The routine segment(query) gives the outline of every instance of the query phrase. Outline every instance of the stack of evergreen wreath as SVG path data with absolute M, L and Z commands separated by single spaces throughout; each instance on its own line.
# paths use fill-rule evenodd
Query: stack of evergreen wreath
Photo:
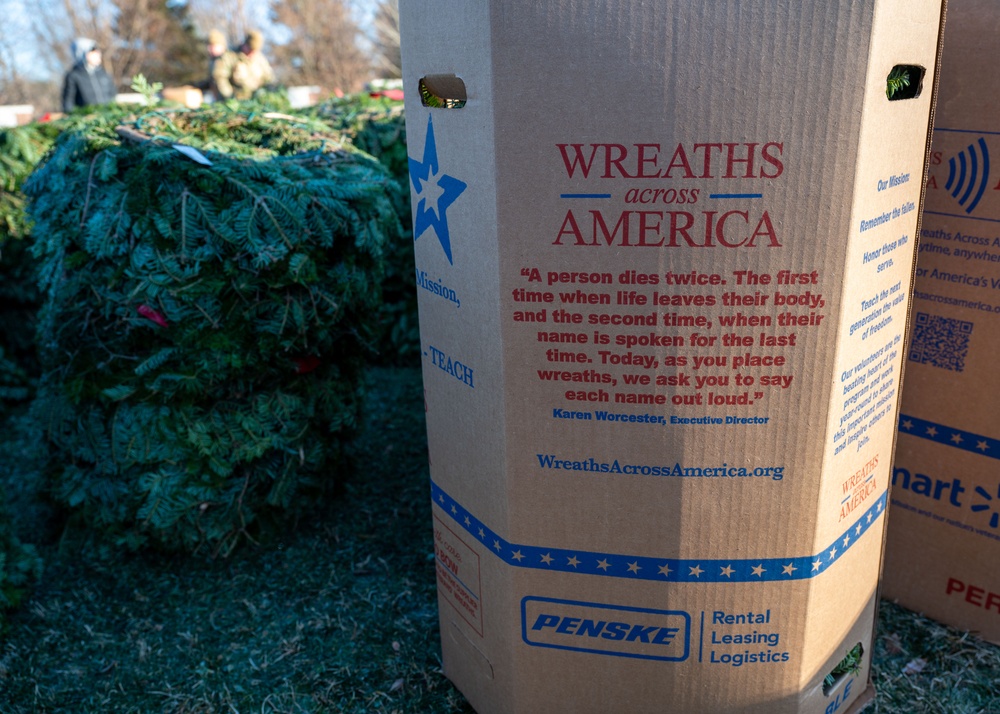
M 251 538 L 303 500 L 294 496 L 332 483 L 343 460 L 343 443 L 357 421 L 362 373 L 377 322 L 386 240 L 398 239 L 399 221 L 386 193 L 387 177 L 377 161 L 340 143 L 337 133 L 319 121 L 254 113 L 217 105 L 200 111 L 152 111 L 127 122 L 95 122 L 63 133 L 51 155 L 27 183 L 43 299 L 38 328 L 42 373 L 32 413 L 49 439 L 51 488 L 56 498 L 117 541 L 133 547 L 149 541 L 168 547 L 226 553 L 244 537 Z
M 33 124 L 27 126 L 0 130 L 0 420 L 10 415 L 11 410 L 29 399 L 37 360 L 34 345 L 34 317 L 38 307 L 38 293 L 34 278 L 34 261 L 29 252 L 30 222 L 26 214 L 21 186 L 54 142 L 59 130 L 55 126 L 44 124 Z
M 319 106 L 313 111 L 345 133 L 356 147 L 379 159 L 395 180 L 391 198 L 403 229 L 402 240 L 391 242 L 387 247 L 386 277 L 383 286 L 382 326 L 378 360 L 388 364 L 419 363 L 420 347 L 410 200 L 410 184 L 403 102 L 384 97 L 361 94 L 333 100 Z
M 34 261 L 29 252 L 30 222 L 26 214 L 21 186 L 54 142 L 59 130 L 52 125 L 35 125 L 0 130 L 0 441 L 0 451 L 7 465 L 19 457 L 6 438 L 12 431 L 11 419 L 24 409 L 33 392 L 33 382 L 37 374 L 37 357 L 34 345 L 34 317 L 38 307 L 38 294 L 34 277 Z M 16 535 L 7 505 L 8 484 L 0 480 L 0 633 L 3 629 L 5 610 L 16 607 L 23 598 L 29 585 L 40 573 L 41 561 L 33 546 L 22 543 Z
M 35 320 L 40 298 L 37 287 L 36 261 L 31 254 L 31 221 L 27 214 L 22 186 L 51 148 L 62 131 L 96 121 L 116 121 L 127 113 L 126 109 L 114 104 L 95 110 L 78 112 L 54 121 L 0 130 L 0 419 L 9 416 L 30 399 L 34 380 L 37 375 L 37 354 L 35 346 Z
M 4 611 L 16 608 L 24 597 L 30 584 L 39 578 L 41 573 L 41 561 L 33 546 L 21 543 L 15 535 L 5 512 L 0 514 L 0 634 L 4 627 Z

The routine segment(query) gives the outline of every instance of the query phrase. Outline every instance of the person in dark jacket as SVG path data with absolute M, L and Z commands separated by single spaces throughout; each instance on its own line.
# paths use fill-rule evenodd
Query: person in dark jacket
M 102 66 L 102 54 L 93 39 L 80 37 L 73 41 L 72 48 L 75 64 L 65 77 L 62 95 L 62 107 L 64 112 L 69 112 L 78 107 L 108 103 L 115 99 L 116 91 L 114 83 Z

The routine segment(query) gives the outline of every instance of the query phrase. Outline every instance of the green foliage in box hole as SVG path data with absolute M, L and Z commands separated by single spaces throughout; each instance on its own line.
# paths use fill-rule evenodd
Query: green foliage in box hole
M 394 178 L 394 184 L 391 199 L 403 229 L 401 239 L 388 243 L 386 250 L 387 257 L 386 276 L 383 285 L 382 331 L 378 346 L 379 350 L 378 361 L 387 364 L 419 363 L 420 347 L 410 200 L 409 169 L 406 141 L 405 119 L 402 102 L 382 97 L 361 94 L 332 100 L 315 108 L 314 113 L 330 122 L 347 135 L 356 147 L 378 159 Z
M 864 649 L 862 645 L 859 643 L 855 645 L 824 679 L 824 694 L 828 694 L 840 679 L 847 675 L 857 676 L 861 670 Z
M 32 414 L 48 437 L 52 494 L 89 524 L 129 547 L 152 542 L 168 547 L 224 553 L 294 510 L 303 493 L 330 485 L 342 464 L 344 443 L 358 419 L 361 375 L 378 315 L 384 243 L 398 234 L 398 219 L 385 193 L 385 172 L 372 158 L 348 148 L 326 124 L 215 105 L 202 111 L 148 112 L 119 127 L 98 123 L 62 134 L 52 154 L 25 185 L 33 218 L 43 303 L 39 316 L 40 383 Z
M 911 85 L 909 71 L 902 67 L 895 67 L 887 77 L 886 95 L 888 99 L 892 100 L 894 96 L 901 93 Z

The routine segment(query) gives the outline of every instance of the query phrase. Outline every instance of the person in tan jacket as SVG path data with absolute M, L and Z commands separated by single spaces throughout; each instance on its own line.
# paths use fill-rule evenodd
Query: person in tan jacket
M 208 58 L 208 67 L 207 78 L 197 85 L 205 94 L 209 101 L 219 101 L 230 98 L 232 94 L 232 86 L 226 78 L 225 91 L 219 85 L 216 76 L 216 67 L 221 59 L 229 50 L 225 35 L 219 29 L 214 29 L 209 32 L 206 43 Z
M 215 61 L 212 74 L 215 86 L 221 98 L 226 99 L 233 97 L 241 100 L 250 99 L 257 90 L 275 81 L 274 73 L 267 59 L 261 51 L 263 44 L 263 35 L 255 30 L 248 33 L 238 52 L 227 51 Z

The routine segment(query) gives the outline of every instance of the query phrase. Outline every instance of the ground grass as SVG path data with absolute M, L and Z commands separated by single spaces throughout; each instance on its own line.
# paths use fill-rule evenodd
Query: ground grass
M 879 627 L 873 664 L 877 700 L 871 714 L 1000 714 L 1000 647 L 988 644 L 966 633 L 925 618 L 903 608 L 883 601 L 879 612 Z
M 334 502 L 321 506 L 276 543 L 214 561 L 149 554 L 114 560 L 94 555 L 53 532 L 39 545 L 46 560 L 46 575 L 25 607 L 13 614 L 0 644 L 0 714 L 133 712 L 174 714 L 342 712 L 350 714 L 468 714 L 473 711 L 440 671 L 421 385 L 416 369 L 375 371 L 368 428 L 357 445 L 357 472 Z M 885 603 L 875 653 L 878 714 L 1000 714 L 1000 649 Z M 39 515 L 22 505 L 17 512 Z

